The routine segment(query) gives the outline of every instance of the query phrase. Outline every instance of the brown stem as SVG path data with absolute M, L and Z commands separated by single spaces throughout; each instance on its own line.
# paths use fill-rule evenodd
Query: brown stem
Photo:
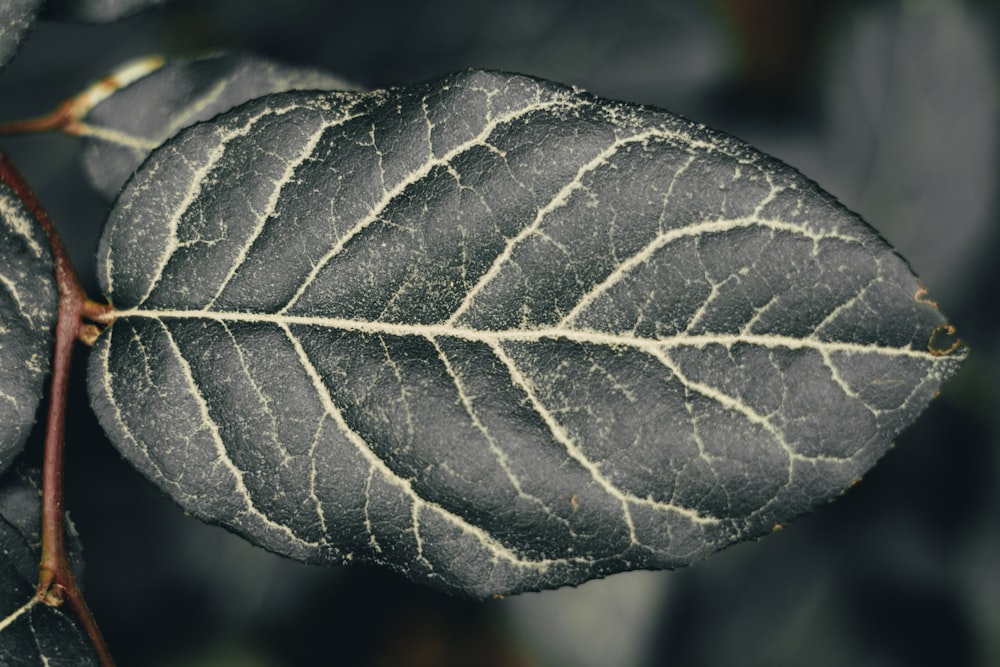
M 60 130 L 75 120 L 73 112 L 72 100 L 66 100 L 51 112 L 43 116 L 0 123 L 0 135 L 11 135 L 37 133 Z
M 88 635 L 96 650 L 102 667 L 113 667 L 114 661 L 92 614 L 88 608 L 70 567 L 65 541 L 62 474 L 68 380 L 73 347 L 82 326 L 82 316 L 88 300 L 73 267 L 68 254 L 49 216 L 18 170 L 0 149 L 0 180 L 12 189 L 29 209 L 49 240 L 54 257 L 55 275 L 59 296 L 58 317 L 56 325 L 50 398 L 44 446 L 42 511 L 42 551 L 36 595 L 42 602 L 54 606 L 67 602 Z

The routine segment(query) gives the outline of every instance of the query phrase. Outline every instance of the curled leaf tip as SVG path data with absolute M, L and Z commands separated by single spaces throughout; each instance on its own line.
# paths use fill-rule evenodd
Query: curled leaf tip
M 947 356 L 960 349 L 964 350 L 968 347 L 957 337 L 955 327 L 947 322 L 939 325 L 932 330 L 928 343 L 928 350 L 932 355 L 941 357 Z

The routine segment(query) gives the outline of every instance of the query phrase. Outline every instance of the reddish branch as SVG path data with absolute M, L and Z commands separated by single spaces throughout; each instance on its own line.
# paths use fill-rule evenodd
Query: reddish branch
M 7 135 L 59 131 L 71 135 L 87 134 L 87 129 L 81 119 L 98 104 L 113 93 L 165 64 L 161 56 L 148 56 L 128 63 L 114 72 L 96 82 L 80 93 L 63 101 L 54 111 L 42 116 L 20 120 L 0 122 L 0 135 Z
M 74 343 L 85 327 L 82 320 L 106 313 L 111 308 L 88 300 L 72 265 L 68 254 L 49 216 L 18 170 L 0 149 L 0 181 L 10 187 L 26 205 L 47 236 L 53 252 L 59 299 L 54 348 L 49 410 L 46 426 L 44 450 L 42 511 L 42 553 L 36 597 L 45 604 L 56 606 L 66 603 L 75 614 L 94 645 L 103 667 L 114 666 L 113 659 L 72 572 L 65 544 L 62 473 L 68 379 Z

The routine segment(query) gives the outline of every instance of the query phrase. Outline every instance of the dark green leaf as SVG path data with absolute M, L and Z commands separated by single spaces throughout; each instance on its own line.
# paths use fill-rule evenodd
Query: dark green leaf
M 98 661 L 89 640 L 72 618 L 64 610 L 32 602 L 38 577 L 41 508 L 38 471 L 26 472 L 16 468 L 6 474 L 0 482 L 0 664 L 7 666 L 16 665 L 58 667 L 96 665 Z M 81 568 L 79 539 L 71 532 L 69 537 L 75 571 Z
M 0 183 L 0 472 L 4 471 L 21 449 L 35 421 L 36 411 L 43 392 L 43 380 L 48 374 L 58 299 L 53 272 L 53 260 L 47 239 L 28 208 L 7 184 Z
M 138 13 L 147 9 L 166 4 L 170 0 L 47 0 L 45 8 L 47 18 L 63 20 L 98 23 L 118 20 Z
M 681 567 L 733 542 L 756 537 L 842 492 L 879 458 L 961 362 L 962 353 L 940 354 L 950 343 L 947 326 L 903 261 L 864 223 L 792 169 L 735 140 L 656 109 L 610 102 L 549 82 L 498 73 L 468 72 L 413 86 L 370 93 L 291 93 L 264 98 L 183 133 L 154 153 L 122 193 L 99 247 L 100 280 L 120 315 L 99 341 L 91 358 L 88 385 L 101 422 L 123 454 L 189 511 L 283 554 L 315 562 L 375 561 L 449 591 L 481 596 L 573 584 L 627 569 Z
M 169 63 L 108 97 L 84 118 L 88 135 L 83 157 L 86 173 L 97 189 L 112 199 L 132 173 L 152 150 L 184 127 L 213 117 L 251 99 L 272 93 L 294 90 L 349 90 L 355 87 L 319 69 L 290 66 L 257 56 L 240 53 L 221 53 L 215 55 Z
M 0 69 L 12 58 L 23 39 L 33 26 L 37 12 L 42 4 L 42 0 L 4 0 L 0 5 Z

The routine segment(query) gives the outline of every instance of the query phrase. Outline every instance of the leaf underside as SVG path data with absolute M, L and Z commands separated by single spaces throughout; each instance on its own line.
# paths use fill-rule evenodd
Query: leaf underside
M 82 157 L 87 176 L 97 189 L 110 199 L 116 196 L 126 181 L 151 151 L 186 126 L 209 119 L 251 99 L 273 93 L 303 89 L 351 90 L 354 86 L 322 70 L 292 66 L 247 53 L 229 52 L 171 62 L 124 88 L 116 91 L 84 117 L 86 140 Z
M 43 393 L 43 382 L 49 369 L 58 298 L 54 277 L 53 260 L 47 239 L 28 208 L 9 186 L 0 182 L 0 472 L 6 469 L 21 450 L 35 422 L 36 411 Z
M 625 570 L 680 567 L 738 540 L 756 537 L 842 492 L 871 466 L 959 364 L 962 354 L 928 350 L 946 325 L 902 260 L 866 224 L 792 169 L 731 138 L 656 109 L 606 101 L 560 85 L 520 76 L 471 71 L 412 86 L 369 93 L 290 93 L 256 100 L 211 122 L 190 128 L 154 153 L 124 191 L 107 224 L 98 252 L 102 286 L 120 313 L 96 344 L 88 372 L 92 401 L 105 429 L 125 456 L 187 510 L 281 554 L 312 562 L 374 561 L 449 591 L 478 596 L 556 587 Z

